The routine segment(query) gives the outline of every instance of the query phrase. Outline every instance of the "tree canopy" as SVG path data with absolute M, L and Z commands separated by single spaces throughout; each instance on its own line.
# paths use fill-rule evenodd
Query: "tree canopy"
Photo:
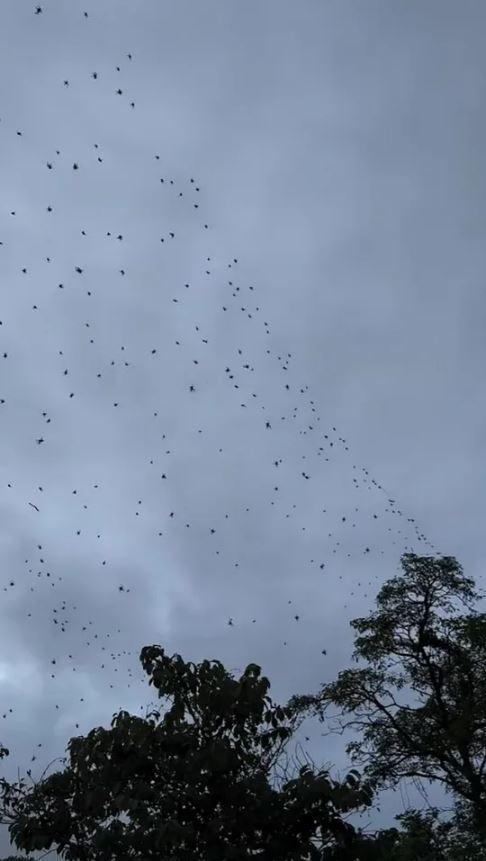
M 412 808 L 394 818 L 402 826 L 379 830 L 372 835 L 360 835 L 349 850 L 331 850 L 325 861 L 486 861 L 486 845 L 470 823 L 464 821 L 459 813 L 448 820 L 443 818 L 439 809 L 416 810 Z
M 122 711 L 115 715 L 110 729 L 96 727 L 85 737 L 72 738 L 68 745 L 69 761 L 66 768 L 31 786 L 3 782 L 4 816 L 16 847 L 29 851 L 55 847 L 62 857 L 74 861 L 107 861 L 113 859 L 147 859 L 224 861 L 253 858 L 264 861 L 322 859 L 325 846 L 346 846 L 354 839 L 355 831 L 345 820 L 346 813 L 371 804 L 371 791 L 353 771 L 342 783 L 332 779 L 326 771 L 303 766 L 292 780 L 278 775 L 279 762 L 299 720 L 289 709 L 274 704 L 268 694 L 270 683 L 256 664 L 250 664 L 238 680 L 232 677 L 219 661 L 184 662 L 180 655 L 167 656 L 159 645 L 142 649 L 141 662 L 156 690 L 171 703 L 164 714 L 156 709 L 143 718 Z
M 469 806 L 475 828 L 486 838 L 486 614 L 474 609 L 480 597 L 473 580 L 464 576 L 461 566 L 453 557 L 436 558 L 405 554 L 402 558 L 403 574 L 386 582 L 377 596 L 377 609 L 368 616 L 350 622 L 357 634 L 353 656 L 356 662 L 365 661 L 367 666 L 342 670 L 335 681 L 323 685 L 318 694 L 293 697 L 289 704 L 294 709 L 319 715 L 321 720 L 328 719 L 332 707 L 338 707 L 337 722 L 339 730 L 352 729 L 359 737 L 346 746 L 353 762 L 362 766 L 365 774 L 377 787 L 396 786 L 402 778 L 413 777 L 440 782 L 455 798 Z

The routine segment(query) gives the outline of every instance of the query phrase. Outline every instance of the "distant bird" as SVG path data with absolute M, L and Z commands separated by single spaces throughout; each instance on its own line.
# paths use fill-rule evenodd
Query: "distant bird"
M 32 507 L 38 512 L 39 512 L 39 508 L 34 504 L 30 502 L 28 504 Z
M 35 10 L 35 14 L 37 15 L 42 13 L 43 11 L 42 7 L 40 6 L 36 6 Z

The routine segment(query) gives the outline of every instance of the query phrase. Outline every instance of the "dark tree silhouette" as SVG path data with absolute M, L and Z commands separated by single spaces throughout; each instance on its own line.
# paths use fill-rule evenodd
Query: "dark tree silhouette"
M 330 850 L 325 861 L 486 861 L 486 847 L 470 821 L 465 821 L 460 812 L 450 819 L 444 821 L 438 808 L 431 808 L 425 811 L 410 809 L 394 818 L 402 825 L 400 830 L 395 827 L 381 830 L 370 836 L 361 835 L 354 843 L 352 848 L 338 848 Z
M 364 660 L 368 666 L 342 671 L 335 682 L 323 685 L 319 694 L 293 697 L 288 704 L 297 712 L 318 714 L 322 721 L 329 716 L 329 708 L 338 706 L 337 731 L 352 730 L 360 737 L 348 744 L 347 750 L 355 764 L 360 764 L 375 787 L 395 786 L 403 778 L 412 777 L 441 782 L 454 799 L 469 808 L 476 832 L 486 842 L 486 616 L 473 607 L 481 596 L 475 589 L 475 581 L 464 576 L 461 566 L 453 557 L 436 558 L 405 554 L 402 558 L 403 574 L 386 582 L 377 596 L 377 609 L 370 616 L 353 620 L 350 625 L 358 632 L 353 656 L 356 661 Z
M 29 851 L 55 847 L 62 857 L 74 861 L 104 861 L 120 859 L 144 859 L 224 861 L 253 858 L 265 861 L 320 861 L 329 847 L 350 845 L 357 833 L 345 818 L 347 813 L 371 804 L 372 793 L 353 770 L 342 783 L 331 779 L 328 772 L 305 766 L 290 780 L 278 771 L 286 747 L 301 719 L 288 708 L 274 704 L 268 694 L 270 683 L 254 663 L 236 681 L 218 660 L 186 664 L 179 655 L 167 656 L 159 645 L 143 648 L 140 661 L 160 696 L 168 700 L 166 713 L 154 709 L 144 718 L 122 711 L 114 716 L 110 729 L 96 727 L 85 737 L 72 738 L 68 745 L 69 761 L 65 768 L 28 787 L 23 780 L 13 785 L 2 779 L 3 816 L 16 847 Z

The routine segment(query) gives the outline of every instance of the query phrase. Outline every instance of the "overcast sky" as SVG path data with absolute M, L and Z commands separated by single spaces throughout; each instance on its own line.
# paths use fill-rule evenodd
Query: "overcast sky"
M 41 15 L 25 0 L 2 0 L 0 27 L 0 286 L 1 726 L 0 741 L 11 750 L 2 772 L 11 778 L 30 767 L 36 777 L 72 736 L 109 722 L 120 706 L 137 713 L 152 698 L 137 658 L 143 644 L 158 643 L 192 661 L 216 657 L 237 672 L 255 660 L 270 678 L 275 699 L 316 689 L 349 664 L 352 642 L 349 620 L 370 611 L 380 585 L 399 571 L 403 551 L 454 555 L 482 587 L 485 484 L 485 180 L 486 8 L 483 2 L 256 0 L 43 1 Z M 346 767 L 341 742 L 322 739 L 316 727 L 313 755 Z M 384 800 L 386 821 L 402 809 L 401 799 Z

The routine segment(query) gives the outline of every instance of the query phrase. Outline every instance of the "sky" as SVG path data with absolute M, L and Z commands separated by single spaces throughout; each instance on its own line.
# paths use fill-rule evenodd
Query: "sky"
M 485 291 L 486 7 L 478 0 L 368 0 L 364 2 L 165 0 L 41 1 L 42 13 L 25 0 L 3 0 L 0 12 L 0 516 L 1 568 L 0 741 L 11 750 L 1 769 L 11 779 L 29 767 L 36 778 L 54 757 L 63 757 L 69 738 L 108 723 L 120 707 L 139 714 L 153 698 L 137 658 L 143 645 L 157 643 L 191 661 L 217 657 L 236 673 L 255 661 L 270 679 L 275 700 L 317 689 L 349 664 L 352 648 L 350 620 L 371 611 L 380 585 L 399 572 L 402 552 L 452 555 L 484 587 L 482 530 L 485 505 Z M 346 771 L 343 743 L 310 727 L 312 755 Z M 387 794 L 382 803 L 383 822 L 404 808 L 402 798 Z

